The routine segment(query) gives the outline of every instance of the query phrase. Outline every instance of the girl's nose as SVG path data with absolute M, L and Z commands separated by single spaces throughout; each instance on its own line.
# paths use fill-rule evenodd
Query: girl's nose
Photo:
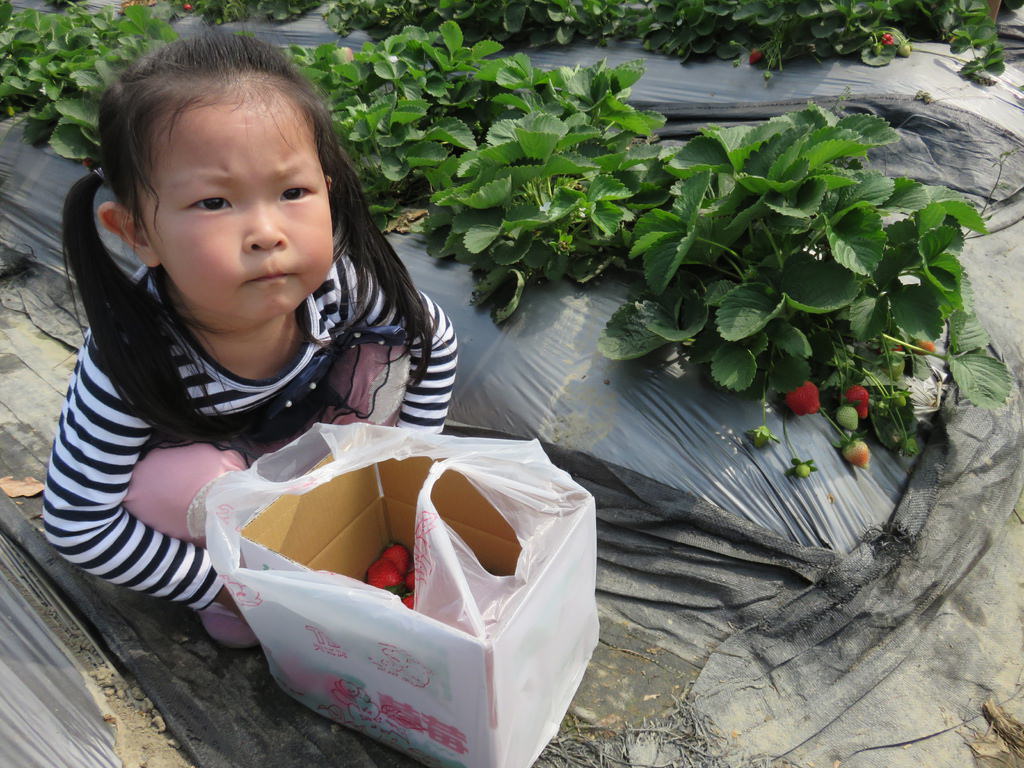
M 275 249 L 281 246 L 284 240 L 280 225 L 276 218 L 269 211 L 255 211 L 250 220 L 250 224 L 245 241 L 245 251 L 250 252 L 256 252 Z

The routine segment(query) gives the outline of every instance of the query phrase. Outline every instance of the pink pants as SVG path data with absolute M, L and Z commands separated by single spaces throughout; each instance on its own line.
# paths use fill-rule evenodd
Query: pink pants
M 230 471 L 245 469 L 248 465 L 245 457 L 236 450 L 222 450 L 209 443 L 194 443 L 181 446 L 158 447 L 151 450 L 135 466 L 123 505 L 135 517 L 163 534 L 205 547 L 205 533 L 193 523 L 191 532 L 188 520 L 189 508 L 198 493 L 215 479 Z M 330 384 L 347 390 L 351 380 L 351 389 L 347 403 L 360 414 L 369 414 L 365 419 L 347 411 L 338 415 L 327 413 L 322 420 L 326 423 L 345 424 L 360 421 L 394 426 L 398 418 L 398 411 L 407 380 L 407 357 L 391 363 L 404 349 L 366 345 L 341 356 L 330 371 Z M 287 442 L 266 446 L 265 453 L 274 450 Z M 380 386 L 386 375 L 388 384 Z

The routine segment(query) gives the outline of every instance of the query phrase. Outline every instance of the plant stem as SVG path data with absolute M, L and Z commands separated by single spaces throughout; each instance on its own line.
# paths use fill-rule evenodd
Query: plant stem
M 925 354 L 934 355 L 934 353 L 926 349 L 901 339 L 882 333 L 881 335 L 883 339 L 897 343 L 913 351 Z M 886 356 L 888 360 L 888 349 L 886 349 Z

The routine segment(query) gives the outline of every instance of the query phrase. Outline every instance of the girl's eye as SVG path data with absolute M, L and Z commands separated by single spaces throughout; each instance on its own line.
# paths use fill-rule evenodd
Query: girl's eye
M 291 188 L 286 190 L 282 193 L 282 197 L 286 200 L 298 200 L 305 196 L 307 190 L 303 188 Z
M 227 203 L 226 199 L 218 197 L 214 197 L 201 200 L 194 204 L 199 208 L 204 210 L 215 211 L 220 210 L 226 207 Z

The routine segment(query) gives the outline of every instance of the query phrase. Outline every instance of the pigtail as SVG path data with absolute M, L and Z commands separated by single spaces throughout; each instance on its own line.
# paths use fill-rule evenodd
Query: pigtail
M 161 302 L 152 295 L 145 280 L 136 282 L 118 265 L 100 237 L 94 213 L 94 197 L 103 181 L 96 173 L 90 173 L 77 181 L 66 196 L 63 211 L 63 249 L 66 269 L 73 278 L 91 331 L 92 341 L 90 351 L 101 365 L 121 397 L 139 415 L 161 432 L 181 439 L 218 437 L 235 429 L 237 425 L 214 420 L 197 412 L 185 392 L 173 357 L 171 329 L 175 323 Z
M 358 294 L 362 296 L 373 296 L 379 289 L 384 297 L 384 315 L 391 314 L 402 318 L 409 339 L 419 338 L 423 341 L 419 364 L 410 373 L 415 383 L 421 381 L 430 363 L 432 340 L 435 332 L 434 319 L 428 312 L 404 264 L 373 220 L 360 181 L 353 170 L 337 175 L 343 181 L 332 188 L 334 209 L 331 213 L 342 220 L 340 249 L 349 259 L 355 268 Z M 367 305 L 354 320 L 360 321 L 371 310 Z M 347 164 L 347 158 L 342 154 L 340 161 Z
M 131 291 L 131 281 L 117 265 L 103 243 L 97 229 L 93 209 L 95 195 L 103 182 L 97 173 L 89 173 L 73 184 L 65 199 L 63 210 L 63 252 L 66 269 L 75 281 L 86 317 L 94 336 L 108 337 L 114 334 L 107 331 L 116 323 L 110 307 L 122 307 L 125 294 Z

